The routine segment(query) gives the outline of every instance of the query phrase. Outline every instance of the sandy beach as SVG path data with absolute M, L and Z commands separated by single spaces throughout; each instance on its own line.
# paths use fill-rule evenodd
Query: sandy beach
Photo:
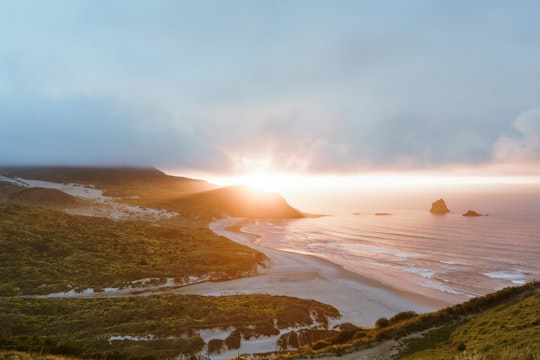
M 350 322 L 359 326 L 373 326 L 376 320 L 382 317 L 389 317 L 399 312 L 411 310 L 421 313 L 436 310 L 446 306 L 454 301 L 450 296 L 448 299 L 434 298 L 397 289 L 346 270 L 340 266 L 313 256 L 277 250 L 259 246 L 255 243 L 256 237 L 249 234 L 227 230 L 231 226 L 243 220 L 238 218 L 226 218 L 209 223 L 210 229 L 220 235 L 265 253 L 270 260 L 270 265 L 257 276 L 221 282 L 208 282 L 187 286 L 173 291 L 182 294 L 215 295 L 262 293 L 291 296 L 308 299 L 314 299 L 334 306 L 343 314 L 339 322 Z

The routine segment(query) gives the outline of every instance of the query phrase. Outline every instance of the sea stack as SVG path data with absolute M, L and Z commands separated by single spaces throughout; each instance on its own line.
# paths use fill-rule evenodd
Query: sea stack
M 443 199 L 439 199 L 432 203 L 432 208 L 431 206 L 430 212 L 433 214 L 439 215 L 443 215 L 451 211 L 448 209 L 446 204 L 444 200 Z
M 479 216 L 483 216 L 484 215 L 480 214 L 474 210 L 468 210 L 467 212 L 462 215 L 462 216 L 471 217 Z

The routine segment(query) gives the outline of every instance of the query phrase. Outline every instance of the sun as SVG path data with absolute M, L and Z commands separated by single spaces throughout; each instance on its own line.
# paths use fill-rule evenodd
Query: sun
M 245 185 L 261 191 L 270 192 L 280 192 L 286 186 L 289 181 L 287 176 L 283 174 L 267 171 L 258 171 L 254 172 L 250 172 L 230 177 L 215 179 L 213 180 L 220 185 Z
M 249 186 L 259 190 L 270 191 L 275 190 L 273 186 L 274 180 L 273 182 L 274 174 L 269 173 L 256 172 L 258 173 L 248 173 L 239 177 L 237 182 L 240 184 Z

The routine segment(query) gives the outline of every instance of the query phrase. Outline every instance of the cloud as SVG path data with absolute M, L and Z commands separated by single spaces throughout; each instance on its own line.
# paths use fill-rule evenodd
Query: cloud
M 471 166 L 516 161 L 537 161 L 538 143 L 531 114 L 515 119 L 515 114 L 540 107 L 540 50 L 536 35 L 540 32 L 535 3 L 469 2 L 442 4 L 423 1 L 399 2 L 364 2 L 340 0 L 330 6 L 324 1 L 202 1 L 113 2 L 60 1 L 45 5 L 39 1 L 0 3 L 0 163 L 148 165 L 215 172 L 247 171 L 258 163 L 281 171 L 350 172 L 383 169 L 429 169 L 463 164 Z
M 177 125 L 173 119 L 164 114 L 148 111 L 134 112 L 133 108 L 107 98 L 76 96 L 64 98 L 45 98 L 35 94 L 26 93 L 24 97 L 18 96 L 11 98 L 3 97 L 0 102 L 0 164 L 29 165 L 43 164 L 48 165 L 113 165 L 170 166 L 181 164 L 186 167 L 221 170 L 228 164 L 225 156 L 210 146 L 206 145 Z
M 205 113 L 195 131 L 229 157 L 238 171 L 247 170 L 249 162 L 262 161 L 270 167 L 283 171 L 334 172 L 352 172 L 385 168 L 409 170 L 417 168 L 426 169 L 459 163 L 472 165 L 491 160 L 492 143 L 499 135 L 499 131 L 486 130 L 479 121 L 468 124 L 454 121 L 447 115 L 443 114 L 429 118 L 422 112 L 400 113 L 390 116 L 366 112 L 365 116 L 344 112 L 321 99 L 291 97 L 270 103 L 252 104 L 215 108 Z
M 540 108 L 536 108 L 520 113 L 513 122 L 516 134 L 512 135 L 504 135 L 499 138 L 495 144 L 494 149 L 494 153 L 496 160 L 506 163 L 512 162 L 520 164 L 528 162 L 538 165 L 540 162 Z

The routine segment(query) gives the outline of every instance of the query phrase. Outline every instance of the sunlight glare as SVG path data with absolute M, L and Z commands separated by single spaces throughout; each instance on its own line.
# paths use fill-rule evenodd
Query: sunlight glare
M 372 189 L 399 188 L 420 188 L 428 186 L 463 185 L 515 184 L 534 183 L 540 183 L 540 177 L 531 177 L 461 176 L 429 175 L 405 174 L 332 175 L 317 175 L 284 173 L 265 171 L 260 171 L 232 176 L 216 177 L 207 177 L 208 181 L 220 186 L 245 185 L 262 190 L 276 192 L 293 189 L 302 190 L 333 188 L 349 189 L 356 188 Z

